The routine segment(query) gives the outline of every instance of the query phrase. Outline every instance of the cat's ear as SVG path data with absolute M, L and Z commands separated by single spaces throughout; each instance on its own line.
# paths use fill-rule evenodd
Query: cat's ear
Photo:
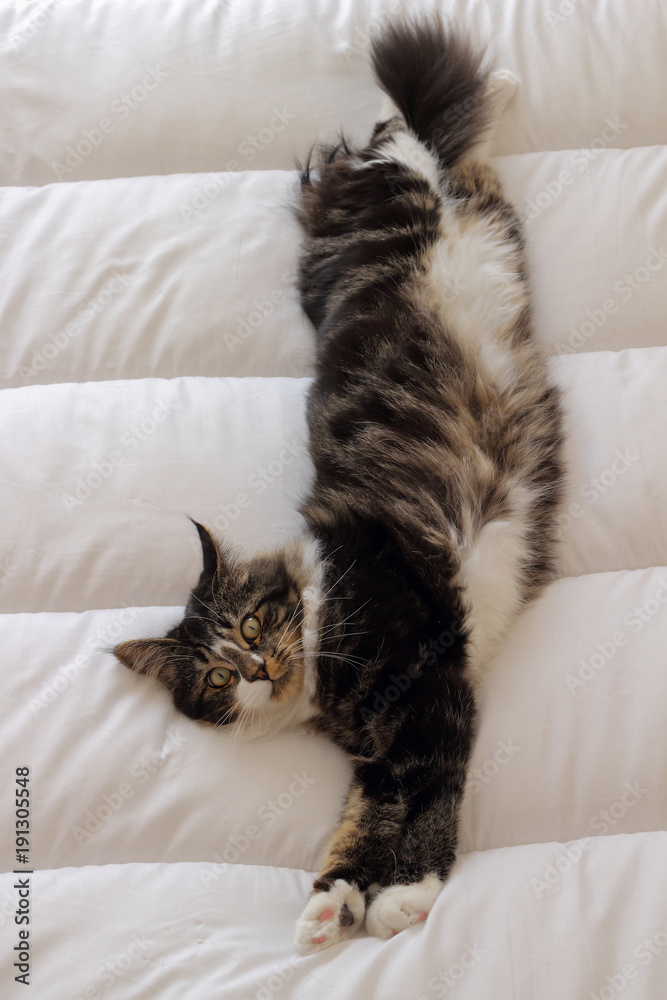
M 180 643 L 174 639 L 163 638 L 161 639 L 146 639 L 127 641 L 122 643 L 115 647 L 114 654 L 120 662 L 130 669 L 140 674 L 155 677 L 159 677 L 167 665 L 173 661 L 175 655 L 180 648 Z
M 220 547 L 207 528 L 191 519 L 197 530 L 202 548 L 203 566 L 197 588 L 205 586 L 212 586 L 216 575 L 219 579 L 223 578 L 225 562 Z

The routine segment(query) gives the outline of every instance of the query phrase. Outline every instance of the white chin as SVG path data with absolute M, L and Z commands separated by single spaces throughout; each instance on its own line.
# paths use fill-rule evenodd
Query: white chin
M 236 691 L 236 697 L 237 701 L 242 708 L 251 709 L 258 709 L 267 707 L 271 701 L 272 688 L 273 686 L 271 680 L 257 680 L 251 683 L 242 678 L 240 678 Z

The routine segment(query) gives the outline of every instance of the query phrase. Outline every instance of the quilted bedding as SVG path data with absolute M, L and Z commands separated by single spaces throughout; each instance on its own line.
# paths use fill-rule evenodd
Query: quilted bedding
M 342 126 L 355 137 L 368 135 L 380 98 L 366 67 L 369 33 L 392 13 L 424 4 L 366 0 L 8 0 L 0 7 L 0 512 L 1 704 L 0 995 L 50 999 L 196 1000 L 496 998 L 502 1000 L 656 1000 L 667 995 L 667 165 L 667 7 L 658 0 L 440 0 L 438 7 L 468 25 L 523 82 L 499 136 L 497 166 L 527 228 L 535 324 L 566 397 L 569 495 L 561 517 L 560 576 L 515 624 L 481 693 L 479 733 L 462 813 L 460 860 L 427 922 L 384 943 L 365 935 L 309 958 L 296 958 L 291 937 L 347 783 L 347 763 L 329 743 L 300 731 L 250 744 L 177 715 L 166 691 L 122 668 L 107 650 L 122 639 L 158 634 L 176 622 L 201 565 L 187 513 L 253 552 L 299 531 L 295 506 L 309 484 L 304 408 L 314 344 L 293 284 L 299 237 L 292 213 L 295 158 Z M 29 835 L 18 856 L 15 787 L 29 806 Z

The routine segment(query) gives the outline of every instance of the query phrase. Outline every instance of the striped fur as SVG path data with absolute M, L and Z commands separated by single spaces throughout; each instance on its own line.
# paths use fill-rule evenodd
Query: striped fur
M 296 934 L 300 951 L 313 951 L 350 936 L 366 917 L 370 931 L 382 938 L 426 917 L 456 857 L 457 820 L 475 728 L 475 688 L 515 615 L 543 586 L 553 569 L 555 515 L 561 494 L 561 417 L 559 397 L 532 334 L 520 225 L 487 159 L 495 128 L 516 84 L 509 74 L 483 72 L 481 54 L 438 21 L 394 24 L 373 45 L 373 65 L 389 100 L 367 146 L 353 149 L 344 141 L 321 152 L 301 172 L 300 218 L 305 238 L 299 277 L 303 304 L 317 331 L 317 368 L 307 407 L 315 482 L 302 508 L 307 531 L 291 550 L 245 564 L 230 559 L 201 526 L 205 568 L 181 623 L 166 639 L 122 644 L 117 654 L 128 666 L 163 678 L 180 709 L 212 722 L 237 720 L 242 700 L 273 729 L 283 720 L 310 723 L 348 753 L 354 771 L 348 800 Z M 267 632 L 252 649 L 239 638 L 239 622 L 261 605 Z M 223 692 L 205 691 L 205 674 L 219 661 L 233 670 L 233 680 Z M 256 698 L 253 657 L 266 665 L 270 678 Z M 278 677 L 276 647 L 286 668 Z

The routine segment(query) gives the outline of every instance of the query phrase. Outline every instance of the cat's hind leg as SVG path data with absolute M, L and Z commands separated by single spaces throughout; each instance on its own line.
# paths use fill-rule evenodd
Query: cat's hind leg
M 456 166 L 463 166 L 476 162 L 487 162 L 491 157 L 497 133 L 506 111 L 518 91 L 520 83 L 517 77 L 509 70 L 498 70 L 489 74 L 485 96 L 488 110 L 488 123 L 479 139 L 458 162 Z

